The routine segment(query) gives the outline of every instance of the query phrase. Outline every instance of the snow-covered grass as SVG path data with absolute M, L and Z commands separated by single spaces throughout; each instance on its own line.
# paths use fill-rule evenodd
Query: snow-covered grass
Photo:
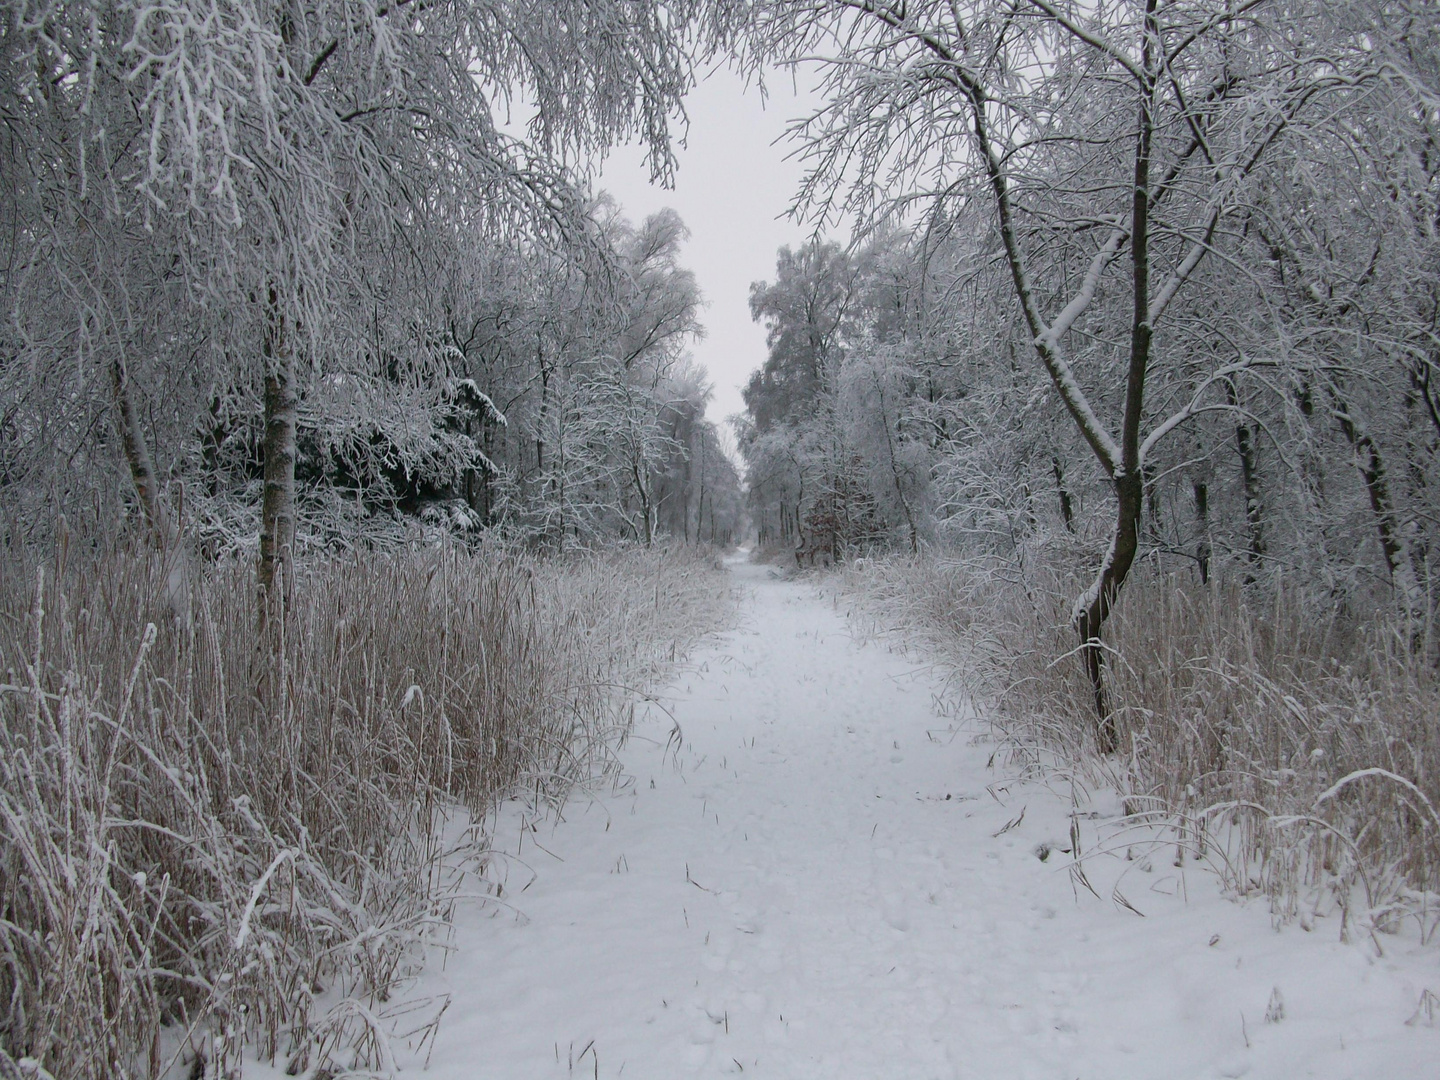
M 1108 689 L 1121 736 L 1121 755 L 1103 760 L 1093 754 L 1093 696 L 1078 661 L 1068 613 L 1079 583 L 1044 566 L 929 558 L 867 561 L 846 570 L 846 584 L 864 597 L 881 625 L 901 631 L 944 658 L 973 698 L 996 705 L 993 715 L 1017 761 L 1027 767 L 1072 769 L 1125 794 L 1133 825 L 1156 827 L 1217 866 L 1233 890 L 1268 894 L 1278 917 L 1310 927 L 1319 915 L 1336 915 L 1341 936 L 1408 931 L 1428 941 L 1440 920 L 1440 697 L 1434 670 L 1409 646 L 1410 634 L 1399 622 L 1318 612 L 1281 584 L 1257 608 L 1238 587 L 1206 587 L 1143 567 L 1135 570 L 1106 629 Z
M 729 589 L 712 558 L 632 549 L 541 562 L 499 548 L 471 554 L 448 548 L 311 563 L 301 569 L 278 661 L 258 645 L 252 573 L 248 565 L 211 567 L 196 575 L 182 599 L 147 555 L 85 551 L 73 540 L 57 559 L 27 566 L 12 555 L 0 572 L 5 677 L 0 702 L 0 1048 L 59 1077 L 163 1076 L 208 1058 L 210 1075 L 227 1075 L 243 1055 L 270 1059 L 293 1072 L 324 1067 L 331 1051 L 349 1065 L 384 1067 L 389 1050 L 376 1032 L 398 1027 L 386 1010 L 396 983 L 415 973 L 453 901 L 444 866 L 455 857 L 453 819 L 471 822 L 462 845 L 483 854 L 485 816 L 500 795 L 519 786 L 558 801 L 573 783 L 610 769 L 614 744 L 628 730 L 631 690 L 648 686 L 692 639 L 729 618 Z M 442 1002 L 406 1018 L 423 1035 Z

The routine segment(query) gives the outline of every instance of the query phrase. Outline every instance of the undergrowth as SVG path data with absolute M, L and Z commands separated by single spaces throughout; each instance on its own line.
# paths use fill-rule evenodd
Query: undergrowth
M 1341 938 L 1397 931 L 1407 922 L 1423 941 L 1433 935 L 1440 910 L 1440 682 L 1412 628 L 1379 607 L 1367 618 L 1308 599 L 1282 579 L 1259 591 L 1136 567 L 1106 628 L 1106 679 L 1122 750 L 1109 758 L 1094 753 L 1094 697 L 1076 654 L 1070 607 L 1084 582 L 1052 568 L 986 559 L 952 560 L 924 557 L 863 561 L 846 569 L 846 582 L 882 622 L 943 659 L 973 700 L 989 706 L 992 721 L 1021 766 L 1042 770 L 1060 768 L 1120 789 L 1130 814 L 1119 830 L 1162 831 L 1184 853 L 1208 859 L 1236 893 L 1264 893 L 1278 919 L 1312 927 L 1320 917 L 1336 917 Z
M 499 547 L 470 553 L 448 547 L 311 562 L 300 568 L 278 651 L 259 647 L 252 568 L 246 563 L 205 567 L 179 591 L 153 555 L 84 549 L 73 540 L 39 562 L 10 553 L 0 566 L 0 852 L 0 1061 L 57 1078 L 235 1076 L 248 1055 L 273 1060 L 293 1075 L 392 1066 L 391 1039 L 423 1044 L 445 1004 L 398 1001 L 455 902 L 448 866 L 463 854 L 483 859 L 484 817 L 497 798 L 521 785 L 538 797 L 560 800 L 571 785 L 614 769 L 613 750 L 630 723 L 632 692 L 650 685 L 696 636 L 728 618 L 729 589 L 711 561 L 688 553 L 630 550 L 541 561 Z M 474 823 L 460 852 L 446 849 L 447 823 L 464 816 Z

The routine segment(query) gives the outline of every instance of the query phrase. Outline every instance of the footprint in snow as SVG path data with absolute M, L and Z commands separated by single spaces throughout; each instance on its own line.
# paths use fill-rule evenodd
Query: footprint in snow
M 693 1042 L 685 1048 L 683 1056 L 684 1064 L 689 1072 L 699 1072 L 707 1063 L 711 1055 L 711 1048 L 708 1044 Z
M 881 894 L 881 909 L 883 921 L 893 929 L 903 933 L 908 933 L 911 925 L 909 910 L 902 896 L 891 892 L 886 892 Z

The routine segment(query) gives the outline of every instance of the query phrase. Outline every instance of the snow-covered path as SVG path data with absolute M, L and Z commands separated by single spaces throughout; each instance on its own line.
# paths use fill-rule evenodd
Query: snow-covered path
M 429 1076 L 470 1080 L 580 1076 L 646 1078 L 725 1075 L 836 1080 L 951 1078 L 1440 1077 L 1440 1031 L 1410 1019 L 1424 988 L 1440 992 L 1436 955 L 1402 939 L 1386 939 L 1386 956 L 1338 943 L 1337 920 L 1274 932 L 1264 901 L 1241 906 L 1220 897 L 1214 879 L 1196 867 L 1175 867 L 1173 847 L 1132 861 L 1104 857 L 1086 864 L 1099 898 L 1073 886 L 1064 854 L 1039 861 L 1036 844 L 1069 836 L 1070 793 L 1007 779 L 972 726 L 936 716 L 933 680 L 881 644 L 855 645 L 844 617 L 806 585 L 775 580 L 763 567 L 732 565 L 744 593 L 740 627 L 703 650 L 667 697 L 684 735 L 678 754 L 665 744 L 671 720 L 656 709 L 624 752 L 633 787 L 611 798 L 571 801 L 563 823 L 543 822 L 521 835 L 518 809 L 502 825 L 496 842 L 524 861 L 510 862 L 504 899 L 524 914 L 477 908 L 460 914 L 453 954 L 425 982 L 453 996 L 431 1058 Z M 1144 919 L 1110 898 L 1118 886 Z M 1283 1003 L 1283 1019 L 1265 1021 L 1271 1002 Z M 1115 808 L 1096 802 L 1081 810 L 1107 815 Z

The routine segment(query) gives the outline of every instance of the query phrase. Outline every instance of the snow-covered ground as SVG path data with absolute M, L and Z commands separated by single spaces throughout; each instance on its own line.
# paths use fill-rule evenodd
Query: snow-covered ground
M 1416 1012 L 1424 990 L 1440 991 L 1440 952 L 1387 936 L 1383 958 L 1368 944 L 1341 945 L 1337 919 L 1274 930 L 1266 901 L 1232 902 L 1202 867 L 1174 865 L 1174 848 L 1086 860 L 1085 870 L 1100 899 L 1073 882 L 1067 855 L 1036 856 L 1042 841 L 1067 846 L 1072 806 L 1067 785 L 1021 783 L 992 768 L 982 725 L 937 715 L 934 678 L 882 644 L 856 645 L 843 614 L 804 584 L 779 581 L 764 567 L 733 564 L 744 597 L 740 626 L 702 651 L 664 699 L 684 733 L 677 754 L 668 715 L 653 708 L 623 754 L 634 785 L 611 797 L 572 800 L 563 816 L 528 827 L 517 802 L 500 823 L 495 843 L 517 857 L 495 862 L 509 908 L 472 906 L 459 912 L 452 954 L 425 976 L 423 991 L 452 995 L 428 1067 L 435 1080 L 739 1075 L 782 1078 L 1025 1078 L 1440 1077 L 1440 1030 Z M 1087 843 L 1117 811 L 1110 798 L 1081 805 Z

